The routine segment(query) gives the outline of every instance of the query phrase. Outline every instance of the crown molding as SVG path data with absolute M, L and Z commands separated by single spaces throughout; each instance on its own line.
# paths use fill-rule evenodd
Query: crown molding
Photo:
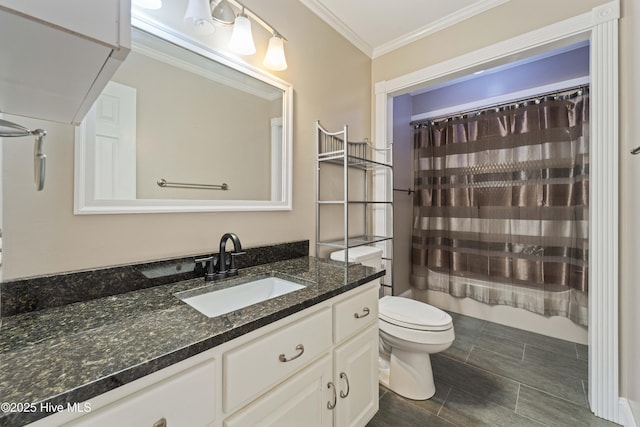
M 314 13 L 350 42 L 369 57 L 371 58 L 373 54 L 373 48 L 359 36 L 348 26 L 327 8 L 317 0 L 300 0 L 300 2 Z
M 382 45 L 375 47 L 373 50 L 372 60 L 376 58 L 397 49 L 449 27 L 461 22 L 481 13 L 508 2 L 509 0 L 483 0 L 474 3 L 462 9 L 448 15 L 427 25 L 396 39 Z
M 507 2 L 511 0 L 481 0 L 414 31 L 382 45 L 373 47 L 360 37 L 348 26 L 318 0 L 301 0 L 299 1 L 360 50 L 372 59 L 376 58 L 420 39 L 470 18 Z

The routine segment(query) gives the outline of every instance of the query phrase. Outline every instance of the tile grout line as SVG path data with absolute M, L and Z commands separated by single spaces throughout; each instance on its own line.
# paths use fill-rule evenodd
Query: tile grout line
M 522 384 L 525 386 L 529 388 L 539 392 L 550 396 L 568 403 L 579 406 L 585 408 L 590 409 L 590 407 L 587 402 L 586 406 L 579 403 L 557 395 L 550 392 L 528 384 Z M 583 390 L 583 395 L 584 393 L 584 386 L 581 379 L 580 379 Z
M 526 343 L 524 343 L 523 348 L 521 359 L 522 363 L 523 362 L 525 361 L 525 357 L 526 349 L 528 344 Z
M 467 363 L 470 356 L 472 352 L 475 347 L 475 344 L 472 344 L 468 354 L 467 355 L 463 363 L 465 364 L 469 364 Z
M 514 413 L 518 414 L 517 410 L 519 401 L 519 397 L 522 383 L 518 382 L 518 389 L 516 397 L 516 401 L 514 411 Z
M 453 388 L 454 387 L 450 385 L 447 394 L 443 400 L 443 401 L 436 414 L 436 416 L 440 417 L 440 413 L 446 403 Z

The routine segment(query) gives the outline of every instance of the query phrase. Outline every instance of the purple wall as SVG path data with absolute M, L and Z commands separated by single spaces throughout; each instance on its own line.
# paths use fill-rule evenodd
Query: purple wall
M 458 82 L 413 96 L 412 115 L 416 115 L 424 113 L 506 94 L 577 78 L 589 76 L 589 46 L 582 46 L 556 55 L 545 57 L 541 59 L 514 66 L 510 64 L 508 68 L 502 67 L 492 70 L 487 70 L 476 77 L 463 79 Z

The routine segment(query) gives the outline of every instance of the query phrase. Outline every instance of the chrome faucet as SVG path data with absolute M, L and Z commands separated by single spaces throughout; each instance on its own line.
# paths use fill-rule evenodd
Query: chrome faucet
M 235 233 L 225 233 L 220 240 L 219 252 L 218 256 L 212 255 L 205 258 L 195 259 L 196 264 L 197 263 L 205 262 L 205 275 L 204 277 L 205 281 L 211 281 L 223 278 L 238 275 L 238 270 L 235 261 L 235 256 L 245 254 L 242 250 L 240 240 Z M 227 266 L 227 259 L 226 244 L 229 239 L 233 241 L 234 248 L 233 252 L 229 254 L 230 258 Z

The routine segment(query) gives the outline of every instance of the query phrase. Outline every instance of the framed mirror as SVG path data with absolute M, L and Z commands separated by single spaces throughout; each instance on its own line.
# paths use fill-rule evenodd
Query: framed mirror
M 157 23 L 132 19 L 132 50 L 76 131 L 75 158 L 75 214 L 291 210 L 292 144 L 292 86 L 263 71 L 222 56 L 198 41 Z

